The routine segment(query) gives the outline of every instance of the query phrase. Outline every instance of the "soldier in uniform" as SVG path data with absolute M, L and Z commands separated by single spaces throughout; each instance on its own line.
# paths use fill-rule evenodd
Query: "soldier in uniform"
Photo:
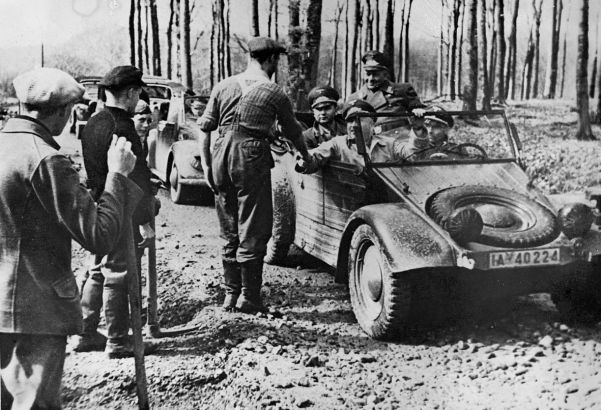
M 226 296 L 223 306 L 227 311 L 236 308 L 243 312 L 250 313 L 263 310 L 261 294 L 263 259 L 272 229 L 272 204 L 270 171 L 273 166 L 268 137 L 269 131 L 277 119 L 284 134 L 294 143 L 303 158 L 308 159 L 308 151 L 302 135 L 302 128 L 294 116 L 291 102 L 280 87 L 270 79 L 277 69 L 280 54 L 285 52 L 284 48 L 271 38 L 257 37 L 250 40 L 248 44 L 250 55 L 248 68 L 243 73 L 224 79 L 213 89 L 208 105 L 198 123 L 201 130 L 201 161 L 208 180 L 216 194 L 216 207 L 223 241 L 222 258 Z M 212 156 L 210 150 L 210 132 L 219 127 L 219 135 L 215 142 Z
M 308 148 L 314 148 L 323 142 L 327 141 L 338 135 L 342 135 L 346 134 L 346 125 L 343 119 L 337 113 L 337 104 L 340 97 L 338 92 L 334 88 L 327 86 L 319 86 L 312 89 L 308 95 L 308 100 L 313 112 L 315 121 L 312 127 L 304 131 L 303 135 L 307 144 Z
M 394 83 L 389 80 L 388 63 L 387 57 L 381 52 L 372 50 L 367 52 L 362 58 L 363 68 L 364 85 L 349 97 L 347 101 L 359 100 L 363 100 L 369 103 L 379 113 L 406 113 L 411 112 L 418 117 L 423 115 L 425 106 L 420 100 L 413 86 L 409 83 Z M 406 119 L 380 119 L 376 122 L 376 126 L 379 126 L 381 131 L 385 131 L 389 129 L 408 125 Z

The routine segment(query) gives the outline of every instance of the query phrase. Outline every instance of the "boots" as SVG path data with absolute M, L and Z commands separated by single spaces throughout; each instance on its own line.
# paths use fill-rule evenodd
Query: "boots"
M 229 311 L 235 310 L 236 304 L 241 291 L 241 271 L 239 263 L 222 260 L 224 275 L 224 279 L 223 284 L 225 288 L 225 298 L 222 306 L 224 310 Z
M 252 260 L 240 264 L 241 270 L 241 277 L 242 283 L 241 296 L 236 307 L 243 313 L 249 313 L 264 312 L 265 309 L 262 303 L 261 293 L 262 277 L 262 272 L 263 260 Z

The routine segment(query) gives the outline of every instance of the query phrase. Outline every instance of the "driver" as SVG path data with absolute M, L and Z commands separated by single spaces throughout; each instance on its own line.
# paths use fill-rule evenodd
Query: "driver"
M 368 103 L 362 100 L 353 100 L 345 105 L 342 115 L 347 124 L 347 135 L 340 135 L 322 143 L 317 147 L 309 151 L 309 160 L 297 159 L 296 171 L 302 173 L 314 173 L 324 166 L 331 160 L 336 160 L 356 166 L 358 175 L 362 172 L 365 165 L 364 159 L 357 151 L 355 140 L 349 137 L 354 137 L 353 122 L 358 113 L 376 113 L 375 109 Z M 375 133 L 374 129 L 375 121 L 373 117 L 361 117 L 361 131 L 372 162 L 385 162 L 402 160 L 395 150 L 395 138 Z

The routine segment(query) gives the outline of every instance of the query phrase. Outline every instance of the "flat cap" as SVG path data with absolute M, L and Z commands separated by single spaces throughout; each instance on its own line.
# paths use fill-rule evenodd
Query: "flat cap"
M 446 113 L 444 109 L 438 106 L 432 106 L 427 108 L 427 115 L 424 116 L 424 119 L 426 122 L 431 121 L 441 123 L 449 127 L 453 127 L 454 123 L 454 120 L 452 116 Z
M 278 42 L 268 37 L 252 37 L 248 42 L 248 48 L 250 53 L 268 51 L 275 53 L 286 53 L 286 48 Z
M 68 104 L 80 100 L 84 95 L 86 89 L 71 76 L 60 69 L 43 67 L 32 70 L 19 75 L 13 81 L 13 85 L 15 89 L 17 97 L 21 103 L 36 106 L 59 106 Z
M 366 70 L 370 70 L 374 71 L 378 70 L 388 70 L 390 64 L 389 60 L 387 56 L 381 52 L 374 50 L 370 50 L 365 53 L 362 58 L 363 68 Z
M 308 97 L 308 101 L 312 109 L 320 105 L 325 104 L 337 104 L 340 97 L 338 91 L 333 88 L 329 86 L 319 86 L 314 88 L 309 92 Z
M 342 111 L 342 115 L 345 121 L 349 121 L 354 119 L 355 115 L 360 112 L 365 113 L 371 113 L 375 114 L 376 112 L 375 108 L 370 104 L 363 100 L 353 100 L 346 103 Z
M 133 66 L 127 65 L 125 66 L 117 66 L 108 71 L 98 84 L 110 90 L 113 89 L 122 89 L 128 86 L 145 86 L 146 84 L 142 79 L 142 71 Z

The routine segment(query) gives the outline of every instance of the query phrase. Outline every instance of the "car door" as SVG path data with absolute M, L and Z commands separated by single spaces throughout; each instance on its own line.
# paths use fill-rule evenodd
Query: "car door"
M 333 231 L 334 236 L 340 237 L 348 219 L 353 212 L 368 203 L 368 194 L 366 181 L 362 175 L 357 175 L 357 170 L 356 166 L 339 162 L 333 162 L 328 166 L 323 168 L 324 216 L 324 224 Z
M 163 105 L 159 111 L 167 111 L 166 119 L 160 117 L 157 126 L 158 132 L 154 155 L 154 162 L 151 166 L 156 174 L 165 182 L 167 182 L 168 169 L 169 163 L 168 163 L 171 145 L 177 140 L 179 113 L 182 101 L 180 97 L 173 97 L 169 103 L 161 103 L 164 104 L 169 104 L 168 111 Z

